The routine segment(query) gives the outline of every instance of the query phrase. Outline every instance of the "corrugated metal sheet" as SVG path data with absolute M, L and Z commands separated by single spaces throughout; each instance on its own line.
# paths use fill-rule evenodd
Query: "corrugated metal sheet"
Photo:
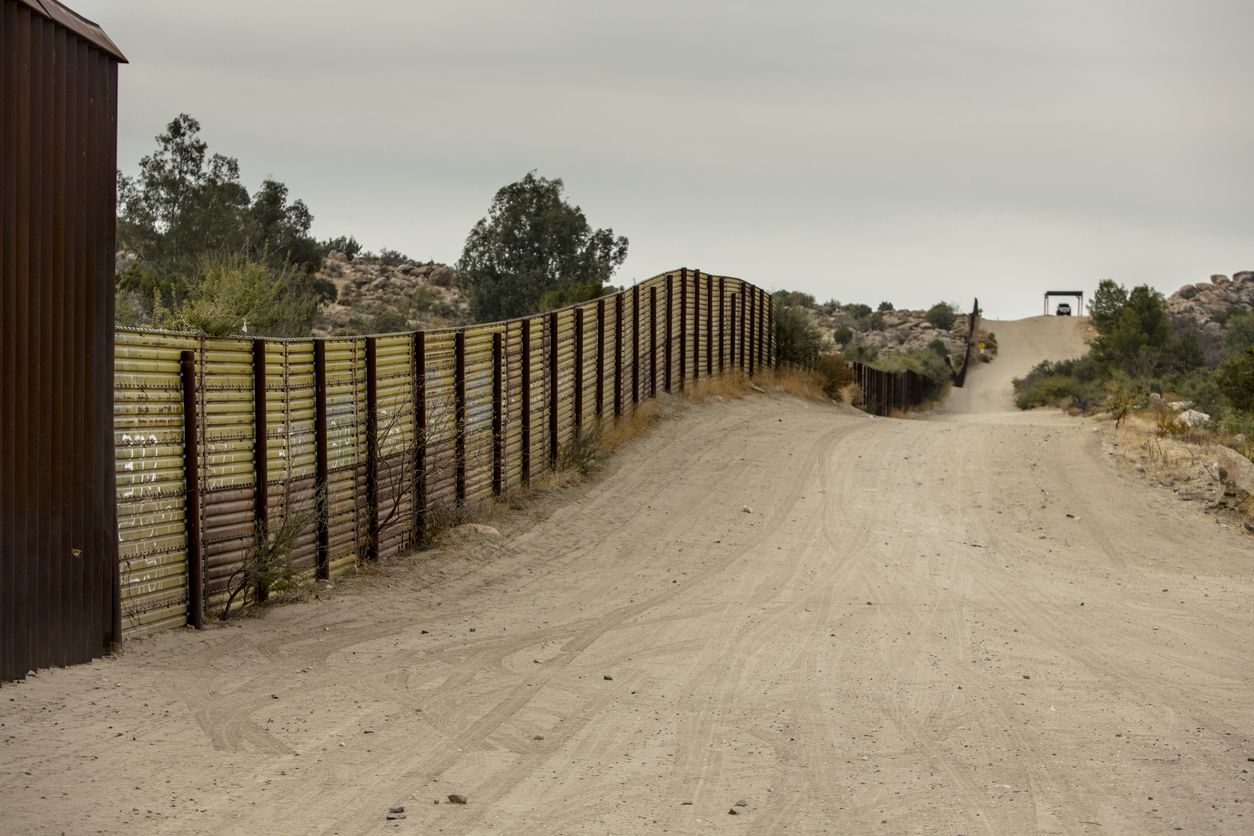
M 117 51 L 105 49 L 68 11 L 54 4 L 4 0 L 0 23 L 0 271 L 0 678 L 12 680 L 32 668 L 83 661 L 103 654 L 117 637 L 114 443 L 111 435 L 117 78 Z

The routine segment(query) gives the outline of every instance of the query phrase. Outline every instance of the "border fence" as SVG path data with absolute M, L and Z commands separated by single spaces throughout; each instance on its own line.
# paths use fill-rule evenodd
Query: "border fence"
M 222 603 L 260 543 L 281 535 L 290 543 L 293 565 L 307 577 L 327 579 L 360 560 L 396 555 L 423 542 L 441 514 L 525 487 L 535 478 L 558 467 L 564 451 L 593 425 L 628 418 L 642 401 L 708 377 L 774 366 L 773 319 L 770 294 L 740 279 L 681 268 L 593 301 L 521 319 L 461 328 L 375 336 L 296 340 L 225 338 L 128 329 L 116 330 L 114 431 L 116 448 L 118 533 L 123 631 L 130 636 L 187 624 L 202 626 L 207 606 Z M 261 585 L 247 593 L 263 599 L 268 590 Z
M 926 377 L 910 370 L 896 371 L 881 370 L 869 364 L 854 362 L 852 366 L 854 374 L 854 380 L 861 392 L 863 409 L 868 413 L 879 416 L 888 416 L 896 412 L 903 413 L 922 404 L 937 394 L 940 387 Z M 967 332 L 964 339 L 964 351 L 961 365 L 951 369 L 951 379 L 954 386 L 961 388 L 965 382 L 979 320 L 979 306 L 976 298 L 967 317 Z

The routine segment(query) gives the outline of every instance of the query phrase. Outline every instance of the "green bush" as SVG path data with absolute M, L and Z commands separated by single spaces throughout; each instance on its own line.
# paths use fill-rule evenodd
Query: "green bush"
M 941 302 L 932 306 L 925 314 L 925 318 L 933 327 L 943 330 L 950 330 L 956 321 L 957 315 L 954 308 L 950 303 Z
M 1223 361 L 1216 373 L 1215 379 L 1224 397 L 1234 410 L 1241 412 L 1254 413 L 1254 347 L 1243 353 L 1231 355 Z
M 588 301 L 598 298 L 609 290 L 599 282 L 586 282 L 568 285 L 546 292 L 540 297 L 539 306 L 539 312 L 547 312 L 581 302 Z
M 853 338 L 853 332 L 851 328 L 847 326 L 840 326 L 834 330 L 833 335 L 835 343 L 841 346 L 845 346 L 849 344 Z
M 886 312 L 895 310 L 893 303 L 888 301 L 881 301 L 878 306 L 877 310 L 880 312 Z

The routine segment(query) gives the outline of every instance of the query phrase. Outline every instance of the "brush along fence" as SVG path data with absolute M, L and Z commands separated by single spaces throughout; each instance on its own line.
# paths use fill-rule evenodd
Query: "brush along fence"
M 283 539 L 298 579 L 329 578 L 358 561 L 396 555 L 423 542 L 439 515 L 519 489 L 557 465 L 561 451 L 593 424 L 628 418 L 640 402 L 712 375 L 753 372 L 775 362 L 770 294 L 739 279 L 680 269 L 593 301 L 522 319 L 455 329 L 363 337 L 296 340 L 225 338 L 125 329 L 116 331 L 115 430 L 121 595 L 124 631 L 136 635 L 185 624 L 202 625 L 206 610 L 222 606 L 266 543 Z M 268 578 L 244 591 L 250 597 L 265 598 Z

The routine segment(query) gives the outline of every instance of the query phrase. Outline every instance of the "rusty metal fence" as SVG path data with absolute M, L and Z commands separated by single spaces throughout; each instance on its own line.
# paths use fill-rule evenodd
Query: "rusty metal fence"
M 422 542 L 442 513 L 519 489 L 557 465 L 562 451 L 592 424 L 628 418 L 640 402 L 705 378 L 733 372 L 751 374 L 775 362 L 770 294 L 739 279 L 683 269 L 652 278 L 616 294 L 533 317 L 465 328 L 363 337 L 301 340 L 219 338 L 126 329 L 115 334 L 115 429 L 121 597 L 124 632 L 131 636 L 204 620 L 206 608 L 220 604 L 261 534 L 287 525 L 295 564 L 308 578 L 328 578 L 359 561 L 396 555 Z

